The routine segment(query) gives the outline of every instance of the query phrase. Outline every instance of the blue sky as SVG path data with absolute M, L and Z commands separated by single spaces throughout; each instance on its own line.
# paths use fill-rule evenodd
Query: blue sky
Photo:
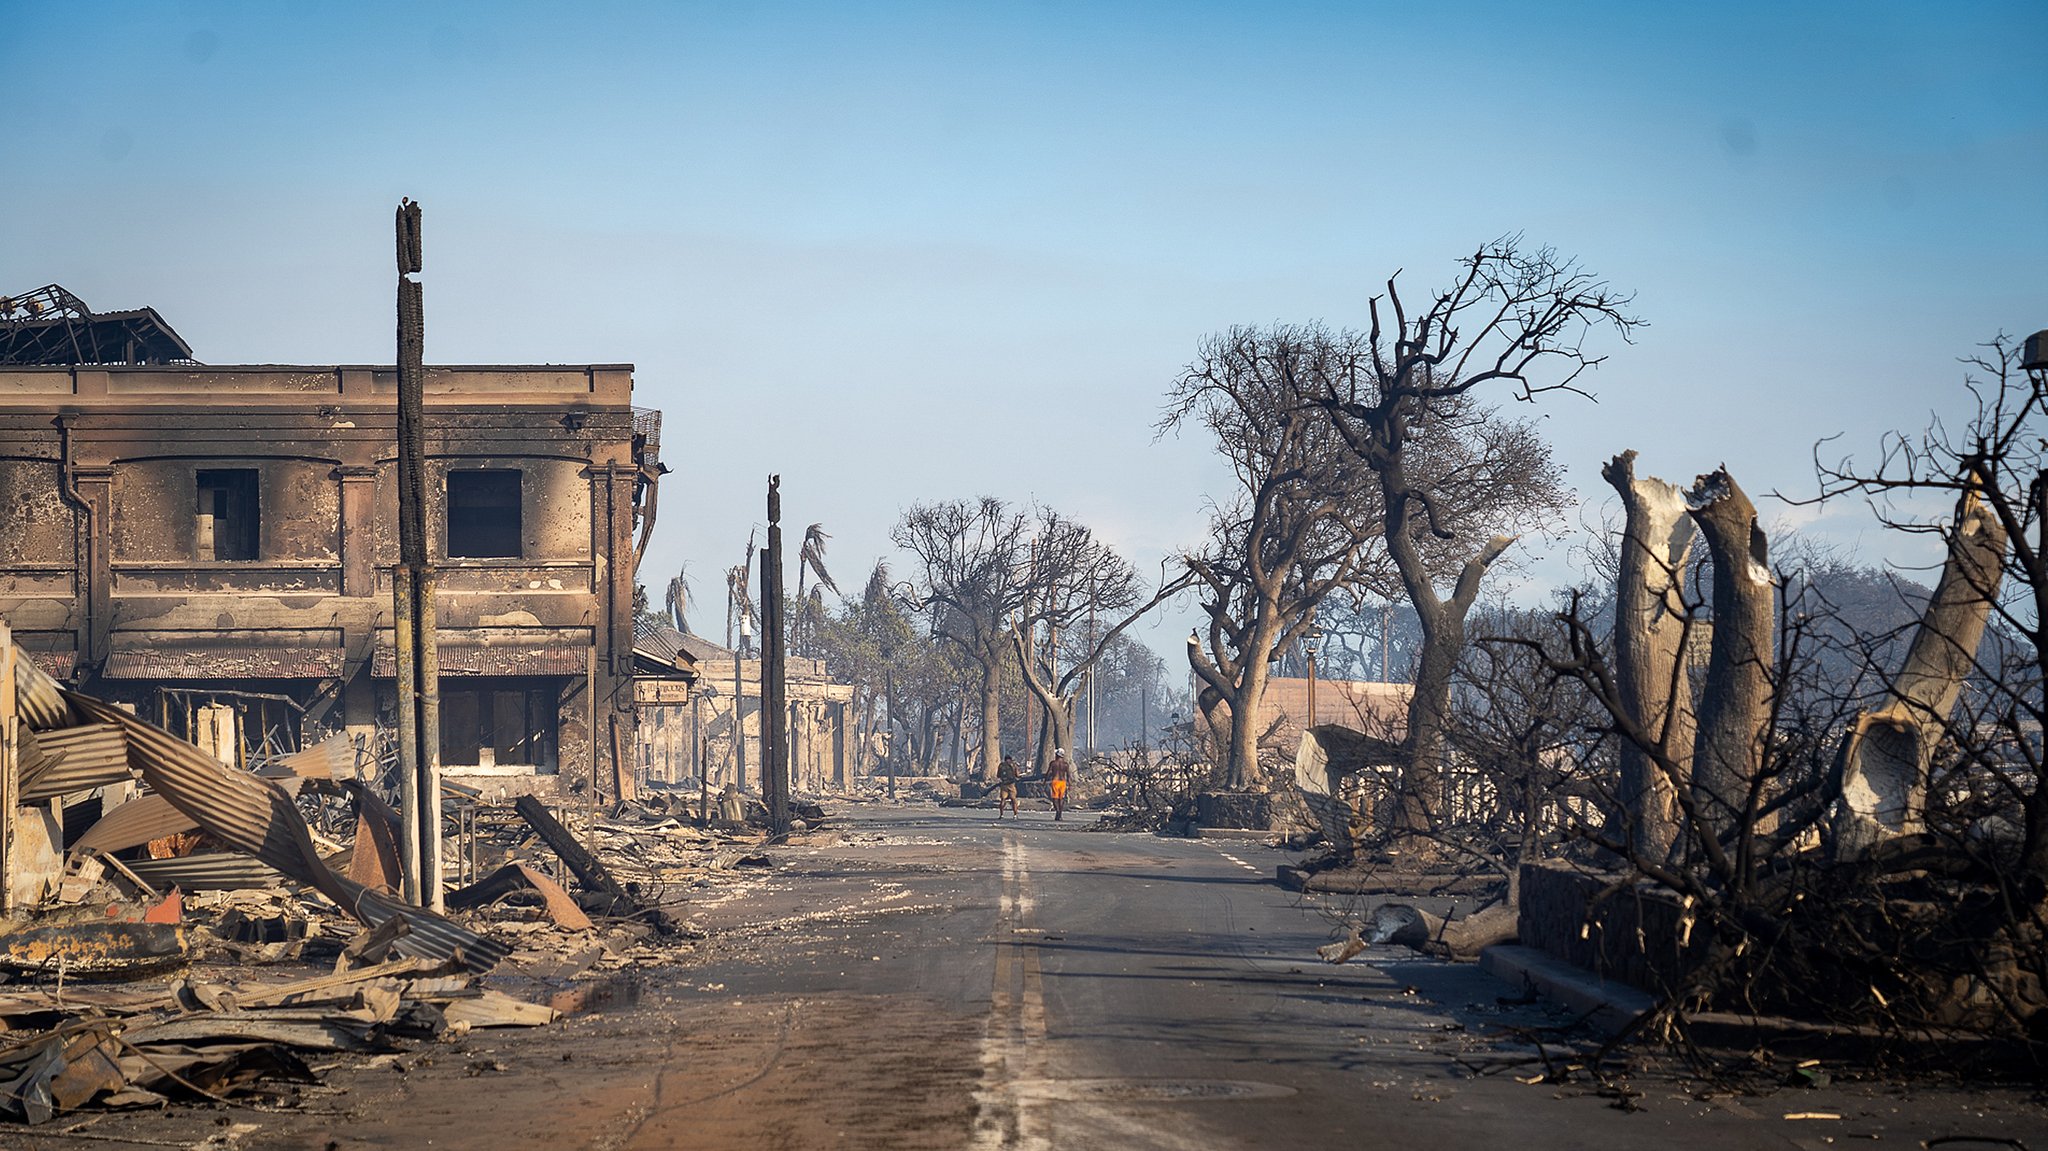
M 665 409 L 672 478 L 643 580 L 657 589 L 686 560 L 707 602 L 759 516 L 764 475 L 782 472 L 788 519 L 827 525 L 838 575 L 857 583 L 908 502 L 983 494 L 1043 501 L 1097 525 L 1146 569 L 1200 537 L 1203 501 L 1228 480 L 1198 440 L 1153 442 L 1161 392 L 1208 331 L 1276 320 L 1363 323 L 1365 302 L 1396 269 L 1415 293 L 1448 277 L 1456 256 L 1504 232 L 1559 247 L 1636 297 L 1647 328 L 1591 380 L 1600 402 L 1545 402 L 1546 428 L 1580 492 L 1600 503 L 1599 462 L 1634 446 L 1646 471 L 1683 481 L 1724 461 L 1751 492 L 1810 490 L 1813 442 L 1838 433 L 1851 449 L 1959 406 L 1957 358 L 1991 335 L 2048 325 L 2048 6 L 2029 4 L 1022 4 L 1012 5 L 34 4 L 0 1 L 0 68 L 10 104 L 0 172 L 14 210 L 0 232 L 0 292 L 62 282 L 97 307 L 157 306 L 208 362 L 387 362 L 391 355 L 390 208 L 405 194 L 425 204 L 429 362 L 635 362 L 641 402 Z M 1892 550 L 1858 508 L 1798 520 L 1875 558 Z M 1526 588 L 1571 576 L 1565 544 L 1530 540 Z M 1150 630 L 1171 655 L 1186 611 Z

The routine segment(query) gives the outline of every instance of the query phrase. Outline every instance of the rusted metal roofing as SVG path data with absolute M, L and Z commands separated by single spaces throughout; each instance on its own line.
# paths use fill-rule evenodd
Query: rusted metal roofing
M 122 679 L 195 680 L 238 679 L 312 679 L 340 677 L 344 669 L 344 654 L 340 648 L 285 648 L 239 647 L 235 648 L 196 648 L 117 651 L 110 654 L 101 673 L 107 678 Z
M 298 781 L 306 779 L 355 779 L 359 751 L 346 733 L 336 733 L 315 746 L 281 756 L 256 768 L 260 774 L 275 778 L 291 780 L 286 785 L 287 791 L 295 791 Z
M 319 856 L 305 823 L 289 793 L 272 781 L 225 766 L 194 746 L 95 698 L 68 692 L 62 697 L 81 715 L 95 722 L 119 724 L 128 741 L 131 760 L 149 787 L 198 824 L 201 829 L 236 850 L 247 853 L 295 880 L 311 885 L 345 911 L 372 928 L 404 915 L 411 929 L 394 946 L 401 954 L 458 961 L 475 970 L 488 970 L 509 954 L 509 948 L 422 908 L 411 907 L 390 896 L 365 887 L 333 871 Z
M 26 656 L 42 671 L 55 679 L 62 680 L 70 676 L 76 664 L 76 651 L 45 651 L 22 648 L 21 653 Z
M 439 673 L 444 676 L 583 676 L 587 669 L 587 645 L 554 645 L 542 647 L 483 645 L 453 645 L 443 643 L 437 649 Z M 379 678 L 394 678 L 396 673 L 395 655 L 391 649 L 380 645 L 372 659 L 372 675 Z

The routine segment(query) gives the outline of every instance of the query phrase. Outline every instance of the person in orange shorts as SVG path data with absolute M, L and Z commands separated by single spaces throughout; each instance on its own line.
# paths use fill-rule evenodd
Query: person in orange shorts
M 1055 820 L 1063 820 L 1063 813 L 1071 776 L 1071 768 L 1064 749 L 1056 751 L 1046 771 Z

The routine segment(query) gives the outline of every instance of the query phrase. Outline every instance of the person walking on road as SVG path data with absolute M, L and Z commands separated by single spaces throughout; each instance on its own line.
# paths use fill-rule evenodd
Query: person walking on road
M 1071 775 L 1071 768 L 1064 749 L 1055 750 L 1054 756 L 1046 771 L 1053 808 L 1055 821 L 1063 819 L 1063 813 Z
M 1021 772 L 1010 755 L 1006 754 L 1001 759 L 997 772 L 998 819 L 1001 819 L 1005 808 L 1014 816 L 1018 815 L 1018 788 Z

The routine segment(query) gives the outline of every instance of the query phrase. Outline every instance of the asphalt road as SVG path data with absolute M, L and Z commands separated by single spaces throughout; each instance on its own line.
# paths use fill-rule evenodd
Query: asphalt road
M 1629 1076 L 1629 1111 L 1593 1083 L 1525 1084 L 1543 1068 L 1528 1040 L 1568 1021 L 1473 967 L 1418 957 L 1404 948 L 1370 951 L 1343 966 L 1318 962 L 1313 949 L 1339 936 L 1341 915 L 1361 911 L 1354 898 L 1325 904 L 1273 884 L 1273 867 L 1291 857 L 1257 844 L 1090 832 L 1037 812 L 999 823 L 986 810 L 854 808 L 851 831 L 835 846 L 782 852 L 772 879 L 707 914 L 734 931 L 705 980 L 742 999 L 795 1005 L 783 1028 L 815 1012 L 848 1031 L 843 1049 L 808 1050 L 812 1089 L 797 1075 L 760 1110 L 732 1101 L 754 1126 L 715 1124 L 722 1145 L 1007 1148 L 1550 1148 L 1919 1146 L 1919 1140 L 1967 1134 L 2023 1139 L 2048 1149 L 2048 1113 L 2021 1092 L 1942 1089 L 1902 1096 L 1882 1081 L 1734 1096 L 1668 1073 Z M 623 1146 L 670 1146 L 706 1133 L 685 1106 L 634 1129 Z M 930 1062 L 902 1065 L 904 1020 L 922 1037 L 908 1047 Z M 946 1106 L 948 1094 L 965 1088 L 972 1107 Z
M 839 835 L 770 851 L 774 864 L 699 900 L 692 912 L 713 934 L 690 964 L 663 972 L 610 1007 L 537 1031 L 491 1033 L 370 1068 L 338 1067 L 298 1111 L 230 1110 L 112 1119 L 89 1129 L 97 1147 L 148 1134 L 138 1145 L 282 1147 L 903 1148 L 1395 1148 L 1914 1147 L 1943 1136 L 2015 1139 L 2048 1150 L 2048 1111 L 2024 1090 L 1841 1081 L 1830 1087 L 1730 1096 L 1667 1072 L 1630 1074 L 1627 1103 L 1591 1082 L 1524 1083 L 1543 1069 L 1530 1040 L 1564 1020 L 1468 965 L 1442 964 L 1393 947 L 1333 967 L 1314 958 L 1349 907 L 1308 901 L 1270 881 L 1282 854 L 1253 844 L 1093 832 L 1038 812 L 998 823 L 987 810 L 855 806 Z

